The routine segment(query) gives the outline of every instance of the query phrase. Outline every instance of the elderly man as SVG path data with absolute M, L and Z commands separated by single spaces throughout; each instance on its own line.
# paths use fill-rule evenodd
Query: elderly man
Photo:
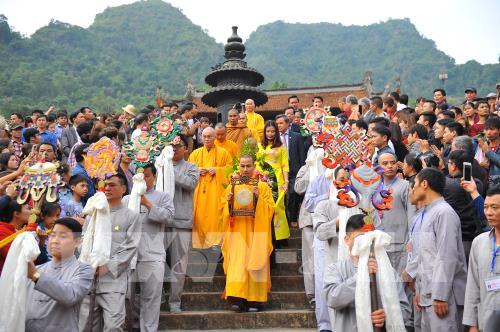
M 227 139 L 227 133 L 226 128 L 223 123 L 218 123 L 215 127 L 215 136 L 216 138 L 214 142 L 216 146 L 224 149 L 230 154 L 231 158 L 232 159 L 237 158 L 237 157 L 239 153 L 238 145 L 234 142 L 230 140 Z
M 224 149 L 216 146 L 214 143 L 215 139 L 215 132 L 213 128 L 208 127 L 203 130 L 202 135 L 203 146 L 193 151 L 189 158 L 189 162 L 193 163 L 199 168 L 200 180 L 195 190 L 194 199 L 194 221 L 192 237 L 193 244 L 193 248 L 203 249 L 221 245 L 222 239 L 222 225 L 221 221 L 222 213 L 222 203 L 220 199 L 227 184 L 226 167 L 231 167 L 232 161 L 230 154 Z
M 255 112 L 255 102 L 251 99 L 247 99 L 245 102 L 245 112 L 247 120 L 247 125 L 251 132 L 254 138 L 259 142 L 262 140 L 264 131 L 264 119 L 262 116 Z
M 241 150 L 245 141 L 248 137 L 252 137 L 252 133 L 245 123 L 239 123 L 239 112 L 235 109 L 231 109 L 228 113 L 228 123 L 226 124 L 227 138 L 228 140 L 232 141 L 237 144 L 238 150 L 238 155 Z

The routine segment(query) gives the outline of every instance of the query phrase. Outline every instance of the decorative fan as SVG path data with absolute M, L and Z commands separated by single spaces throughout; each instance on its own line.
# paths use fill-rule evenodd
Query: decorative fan
M 306 129 L 313 133 L 315 133 L 319 132 L 321 128 L 321 124 L 320 122 L 322 117 L 323 117 L 329 114 L 324 109 L 318 108 L 310 108 L 307 112 L 304 119 L 304 125 Z
M 104 187 L 103 181 L 105 178 L 117 173 L 117 170 L 119 166 L 120 158 L 120 150 L 117 144 L 112 140 L 107 137 L 102 137 L 99 141 L 90 145 L 84 158 L 85 160 L 85 168 L 88 174 L 91 178 L 100 180 L 98 185 L 99 189 Z

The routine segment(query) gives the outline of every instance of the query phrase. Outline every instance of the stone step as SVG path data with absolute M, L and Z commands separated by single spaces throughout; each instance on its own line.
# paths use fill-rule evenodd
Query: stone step
M 193 249 L 189 251 L 188 263 L 217 263 L 220 257 L 216 251 L 210 250 L 211 251 L 203 250 L 197 250 Z M 291 248 L 275 249 L 275 253 L 277 262 L 292 262 L 301 261 L 302 248 Z
M 196 293 L 183 293 L 181 299 L 182 309 L 186 311 L 213 310 L 229 310 L 230 306 L 229 303 L 221 298 L 222 292 L 198 292 Z M 303 291 L 288 291 L 280 292 L 271 291 L 268 297 L 268 301 L 264 307 L 267 310 L 278 310 L 301 309 L 306 309 L 310 307 L 306 296 Z M 168 309 L 168 304 L 164 303 L 162 306 L 162 310 Z
M 226 278 L 223 276 L 214 276 L 213 278 L 193 277 L 187 277 L 185 283 L 184 292 L 222 292 L 225 287 Z M 271 291 L 304 291 L 303 275 L 296 275 L 294 276 L 271 276 Z M 165 283 L 166 290 L 169 288 L 169 284 Z
M 318 330 L 315 328 L 273 328 L 255 329 L 237 328 L 235 329 L 225 329 L 203 330 L 188 330 L 191 332 L 230 332 L 234 331 L 245 332 L 286 332 L 290 331 L 297 332 L 313 332 Z M 170 330 L 159 330 L 159 332 L 181 332 L 186 330 L 174 330 L 168 329 Z
M 316 327 L 316 319 L 313 311 L 305 310 L 271 310 L 254 313 L 236 313 L 224 310 L 216 311 L 203 311 L 172 313 L 163 312 L 160 314 L 159 327 L 160 330 L 164 329 L 169 331 L 173 329 L 186 330 L 214 330 L 218 331 L 224 329 L 236 330 L 242 328 L 249 330 L 260 329 L 279 328 L 284 331 L 291 329 L 297 329 L 312 328 Z
M 185 274 L 189 277 L 205 277 L 222 276 L 224 275 L 223 270 L 222 263 L 193 263 L 189 264 L 188 263 L 187 274 Z M 301 262 L 286 262 L 284 263 L 277 263 L 275 267 L 271 268 L 271 276 L 279 275 L 283 276 L 288 275 L 296 275 L 302 273 Z

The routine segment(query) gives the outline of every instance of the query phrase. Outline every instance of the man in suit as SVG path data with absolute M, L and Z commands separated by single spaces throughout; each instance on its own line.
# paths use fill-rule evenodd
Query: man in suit
M 301 135 L 290 130 L 289 125 L 289 119 L 285 114 L 276 115 L 276 122 L 280 135 L 281 141 L 287 150 L 290 170 L 289 175 L 289 183 L 286 197 L 287 213 L 287 218 L 291 226 L 295 228 L 298 226 L 298 220 L 299 208 L 302 201 L 303 197 L 295 192 L 294 187 L 296 176 L 299 170 L 305 163 L 305 158 L 306 160 L 304 145 Z
M 71 114 L 69 118 L 72 125 L 67 128 L 63 130 L 60 140 L 62 149 L 62 159 L 63 163 L 67 162 L 70 152 L 73 146 L 77 143 L 82 142 L 76 129 L 78 125 L 86 121 L 85 116 L 81 111 L 76 111 Z

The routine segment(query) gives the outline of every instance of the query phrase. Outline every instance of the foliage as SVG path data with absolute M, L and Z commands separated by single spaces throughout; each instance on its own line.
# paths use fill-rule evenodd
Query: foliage
M 26 113 L 35 108 L 47 109 L 50 105 L 71 110 L 88 104 L 99 112 L 113 112 L 130 103 L 140 107 L 153 102 L 156 86 L 163 86 L 173 95 L 183 96 L 188 79 L 203 91 L 209 87 L 202 81 L 212 66 L 223 61 L 223 48 L 200 27 L 195 25 L 179 10 L 160 0 L 148 0 L 106 9 L 96 16 L 94 23 L 86 29 L 54 20 L 27 38 L 12 30 L 5 16 L 0 16 L 0 111 L 5 114 L 17 111 Z M 376 91 L 381 91 L 386 83 L 400 76 L 403 91 L 413 98 L 419 95 L 428 96 L 433 88 L 442 85 L 438 78 L 439 71 L 446 70 L 449 76 L 446 86 L 449 95 L 462 98 L 464 86 L 475 86 L 482 95 L 494 90 L 494 86 L 500 75 L 500 64 L 482 65 L 472 60 L 462 65 L 455 65 L 454 60 L 436 48 L 434 42 L 421 36 L 411 22 L 407 19 L 390 21 L 366 26 L 345 26 L 327 23 L 309 24 L 290 24 L 279 21 L 262 26 L 252 33 L 246 43 L 249 64 L 263 73 L 267 79 L 264 86 L 271 89 L 293 87 L 359 83 L 365 71 L 372 70 Z

